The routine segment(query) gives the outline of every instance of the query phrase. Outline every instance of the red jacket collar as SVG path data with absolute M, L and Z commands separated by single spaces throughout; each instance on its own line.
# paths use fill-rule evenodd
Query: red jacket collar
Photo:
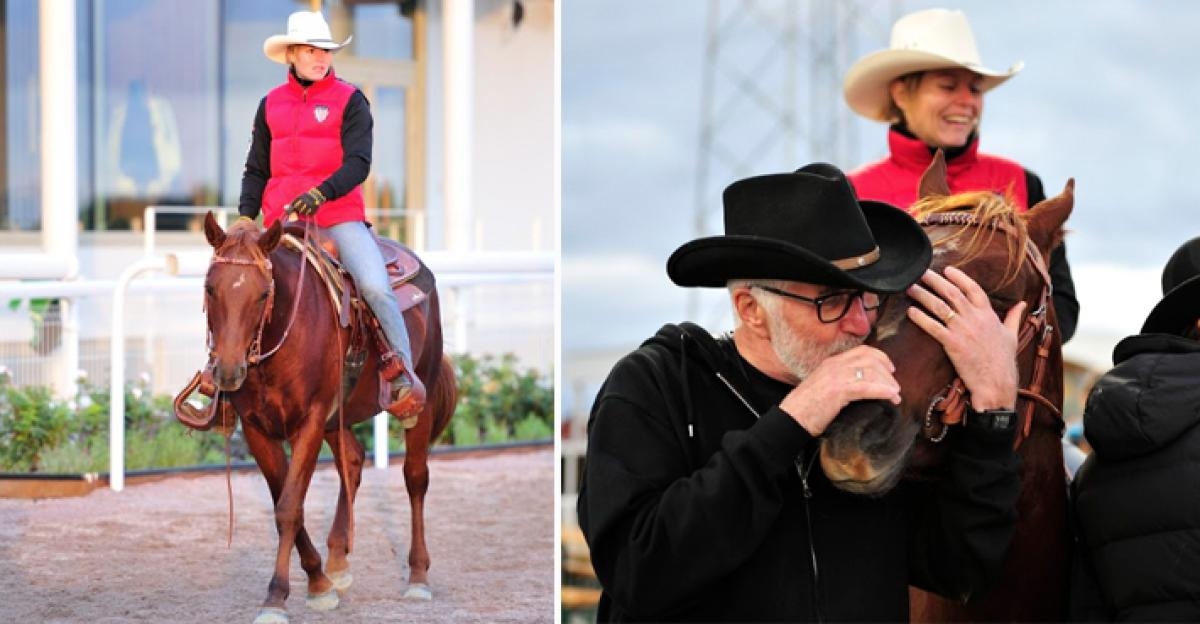
M 327 89 L 337 80 L 334 69 L 331 66 L 325 77 L 317 81 L 306 87 L 301 84 L 294 71 L 289 67 L 287 74 L 288 88 L 298 94 L 302 94 L 306 91 L 310 91 L 314 93 Z
M 888 143 L 893 160 L 906 169 L 923 172 L 933 160 L 933 154 L 925 143 L 919 139 L 907 135 L 892 126 L 888 133 Z M 949 159 L 948 166 L 952 168 L 969 166 L 977 162 L 978 143 L 978 135 L 973 135 L 962 151 Z

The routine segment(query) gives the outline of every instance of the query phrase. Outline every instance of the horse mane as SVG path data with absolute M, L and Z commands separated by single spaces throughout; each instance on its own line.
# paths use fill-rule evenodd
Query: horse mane
M 963 225 L 974 224 L 979 227 L 961 227 L 952 233 L 932 242 L 934 247 L 943 247 L 966 238 L 963 246 L 964 256 L 960 262 L 965 263 L 981 255 L 999 231 L 1007 230 L 1011 236 L 1001 234 L 1008 248 L 1008 260 L 1000 286 L 1005 285 L 1016 279 L 1024 267 L 1027 257 L 1024 251 L 1030 242 L 1024 219 L 1018 216 L 1015 202 L 1011 194 L 1001 195 L 991 191 L 970 191 L 952 195 L 933 195 L 920 198 L 909 208 L 918 222 L 933 214 L 956 212 L 963 215 Z
M 257 243 L 258 238 L 261 232 L 257 224 L 250 220 L 239 219 L 225 231 L 225 239 L 215 251 L 215 255 L 221 256 L 233 251 L 241 251 L 249 254 L 251 260 L 258 263 L 266 259 L 266 255 Z

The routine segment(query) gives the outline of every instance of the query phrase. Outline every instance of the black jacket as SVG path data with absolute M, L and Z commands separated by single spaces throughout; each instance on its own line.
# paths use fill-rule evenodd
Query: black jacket
M 1072 585 L 1072 615 L 1076 620 L 1200 621 L 1200 426 L 1200 342 L 1166 334 L 1147 334 L 1129 337 L 1119 343 L 1114 352 L 1115 367 L 1099 380 L 1089 395 L 1083 418 L 1085 434 L 1094 451 L 1078 472 L 1072 486 L 1079 543 Z
M 1019 481 L 1010 435 L 973 431 L 960 437 L 950 460 L 953 478 L 940 485 L 904 483 L 879 499 L 853 495 L 832 488 L 815 461 L 816 440 L 777 406 L 792 387 L 763 375 L 739 356 L 730 339 L 715 340 L 698 325 L 667 326 L 616 365 L 600 391 L 589 420 L 589 444 L 577 511 L 603 591 L 598 621 L 674 620 L 701 621 L 907 620 L 909 583 L 963 598 L 984 588 L 998 567 L 1013 533 Z

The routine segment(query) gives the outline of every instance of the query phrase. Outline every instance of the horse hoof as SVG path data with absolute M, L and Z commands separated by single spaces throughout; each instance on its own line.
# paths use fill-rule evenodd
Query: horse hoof
M 338 607 L 340 601 L 336 589 L 331 589 L 322 594 L 309 594 L 306 598 L 306 606 L 310 609 L 318 611 L 329 611 Z
M 407 599 L 421 601 L 430 601 L 432 598 L 431 590 L 427 584 L 419 583 L 410 585 L 403 598 Z
M 283 609 L 271 607 L 262 607 L 259 611 L 257 616 L 254 621 L 254 624 L 287 624 L 289 621 L 286 611 Z
M 334 572 L 327 572 L 326 574 L 333 584 L 335 589 L 338 591 L 345 591 L 352 585 L 354 578 L 350 571 L 348 569 Z

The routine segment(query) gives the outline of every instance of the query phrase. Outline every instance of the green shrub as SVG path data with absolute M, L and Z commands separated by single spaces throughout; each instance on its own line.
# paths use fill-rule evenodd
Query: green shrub
M 531 413 L 514 425 L 514 438 L 517 440 L 541 440 L 553 437 L 553 425 L 541 416 Z
M 48 388 L 42 387 L 17 388 L 11 384 L 11 376 L 3 371 L 0 375 L 0 462 L 5 470 L 38 472 L 41 457 L 47 450 L 65 441 L 68 436 L 70 409 L 65 403 L 55 400 Z
M 109 469 L 109 395 L 107 390 L 80 379 L 76 396 L 69 402 L 55 400 L 47 387 L 12 387 L 10 376 L 0 370 L 0 471 L 19 471 L 64 473 L 105 472 Z M 521 370 L 513 354 L 498 357 L 459 355 L 453 357 L 459 388 L 459 399 L 454 417 L 438 443 L 465 446 L 520 440 L 546 439 L 553 436 L 553 390 L 550 379 L 535 370 Z M 193 432 L 175 420 L 171 396 L 151 394 L 148 379 L 144 376 L 131 380 L 125 390 L 126 470 L 197 465 L 223 465 L 226 460 L 226 438 L 215 432 Z M 252 460 L 239 428 L 230 439 L 233 461 Z M 354 425 L 352 431 L 369 452 L 373 443 L 373 420 Z M 404 449 L 404 432 L 393 419 L 389 424 L 389 451 Z M 332 451 L 325 445 L 321 456 L 329 457 Z
M 491 355 L 477 356 L 462 354 L 452 356 L 459 389 L 456 411 L 449 425 L 437 442 L 442 445 L 469 446 L 518 440 L 542 440 L 553 437 L 553 391 L 550 378 L 533 369 L 520 370 L 515 354 L 506 354 L 497 358 Z M 367 421 L 354 426 L 352 430 L 365 447 L 371 448 L 373 437 L 373 421 Z M 389 424 L 389 451 L 404 449 L 404 431 L 392 420 Z
M 448 430 L 439 441 L 444 444 L 465 446 L 473 444 L 548 438 L 553 436 L 553 389 L 551 379 L 534 369 L 523 370 L 518 367 L 516 356 L 510 353 L 498 357 L 484 355 L 477 358 L 470 355 L 453 355 L 459 387 L 459 399 L 454 417 Z M 522 423 L 527 421 L 541 423 L 543 427 Z

